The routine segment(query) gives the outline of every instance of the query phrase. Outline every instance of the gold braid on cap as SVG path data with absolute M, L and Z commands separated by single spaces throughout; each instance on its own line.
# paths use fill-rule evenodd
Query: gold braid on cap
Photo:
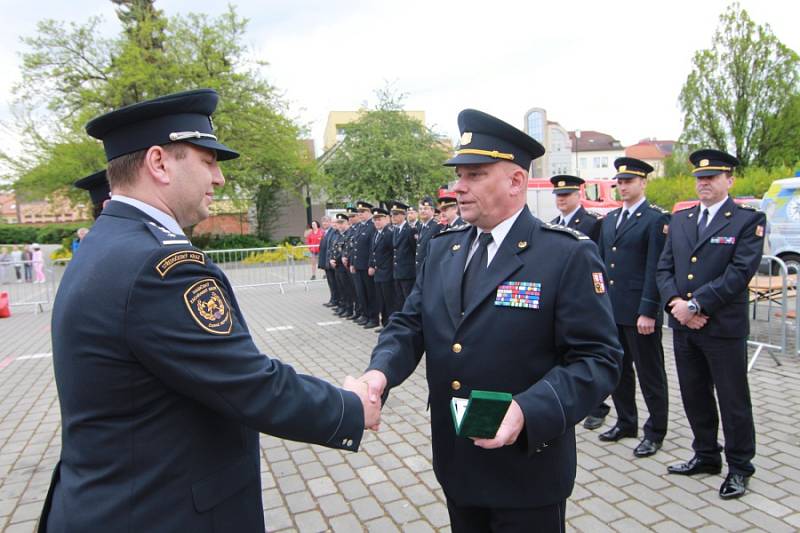
M 456 155 L 469 154 L 486 156 L 498 159 L 514 160 L 514 155 L 509 153 L 502 153 L 495 150 L 493 151 L 477 149 L 462 149 L 456 151 Z

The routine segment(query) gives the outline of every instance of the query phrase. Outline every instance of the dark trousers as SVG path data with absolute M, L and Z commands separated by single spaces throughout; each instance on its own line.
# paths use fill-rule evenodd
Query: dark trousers
M 725 441 L 725 455 L 730 472 L 750 476 L 755 470 L 750 460 L 755 456 L 755 433 L 747 374 L 747 349 L 746 338 L 736 339 L 713 337 L 696 331 L 673 330 L 674 350 L 683 405 L 694 435 L 693 447 L 696 456 L 706 461 L 719 463 L 720 446 L 717 440 L 719 421 L 714 391 L 718 399 Z
M 565 529 L 565 515 L 566 501 L 542 507 L 517 509 L 509 508 L 456 507 L 448 497 L 447 503 L 452 533 L 528 533 L 532 532 L 543 533 L 563 533 Z
M 330 302 L 334 303 L 338 303 L 339 298 L 338 291 L 335 279 L 335 269 L 330 269 L 326 268 L 324 270 L 330 294 Z
M 353 310 L 353 297 L 351 287 L 350 273 L 343 267 L 335 269 L 335 277 L 340 297 L 338 303 L 339 307 L 344 309 L 351 313 Z
M 359 278 L 358 271 L 351 273 L 348 269 L 351 286 L 353 290 L 354 302 L 354 310 L 356 315 L 360 316 L 365 314 L 365 298 Z
M 368 270 L 357 270 L 354 281 L 358 288 L 357 291 L 360 292 L 362 300 L 361 302 L 362 310 L 361 315 L 365 316 L 370 320 L 377 320 L 378 316 L 375 285 L 373 278 L 368 275 Z
M 640 335 L 635 326 L 618 325 L 618 335 L 624 351 L 621 379 L 612 396 L 618 419 L 616 425 L 621 428 L 638 430 L 638 417 L 635 397 L 637 376 L 649 414 L 648 418 L 644 425 L 644 438 L 660 443 L 666 434 L 668 421 L 668 389 L 664 365 L 661 327 L 657 324 L 654 333 L 649 335 Z
M 376 290 L 376 297 L 378 310 L 380 314 L 381 326 L 387 326 L 389 317 L 395 310 L 395 289 L 393 281 L 388 281 L 386 282 L 375 282 Z
M 402 310 L 405 300 L 412 290 L 415 280 L 413 279 L 395 279 L 395 310 Z

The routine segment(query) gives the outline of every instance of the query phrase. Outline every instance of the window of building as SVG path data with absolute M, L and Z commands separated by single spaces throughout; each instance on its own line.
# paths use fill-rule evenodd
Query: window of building
M 587 168 L 588 163 L 587 158 L 583 157 L 581 157 L 580 160 L 580 168 L 583 169 L 587 169 L 588 167 Z
M 596 168 L 608 168 L 608 158 L 607 156 L 604 156 L 600 157 L 594 157 L 593 160 L 593 167 Z

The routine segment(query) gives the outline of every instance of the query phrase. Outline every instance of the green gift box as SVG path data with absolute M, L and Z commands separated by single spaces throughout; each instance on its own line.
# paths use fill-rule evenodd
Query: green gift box
M 494 438 L 511 402 L 513 396 L 509 393 L 490 391 L 472 390 L 469 398 L 451 398 L 451 410 L 456 434 L 463 437 L 486 438 Z

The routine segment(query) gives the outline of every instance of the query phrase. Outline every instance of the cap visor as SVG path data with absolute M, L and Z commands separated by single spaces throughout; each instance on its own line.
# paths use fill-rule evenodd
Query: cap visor
M 711 177 L 722 173 L 722 171 L 716 170 L 694 170 L 693 173 L 694 177 L 698 178 L 699 177 Z
M 217 160 L 222 161 L 234 159 L 240 157 L 239 153 L 212 139 L 204 138 L 200 138 L 198 139 L 187 139 L 186 142 L 205 148 L 214 150 L 217 154 Z
M 480 164 L 491 164 L 500 161 L 499 159 L 475 154 L 458 154 L 445 162 L 443 166 L 475 165 Z
M 619 173 L 613 178 L 617 180 L 623 179 L 622 180 L 638 178 L 643 178 L 643 176 L 636 175 L 627 173 Z

